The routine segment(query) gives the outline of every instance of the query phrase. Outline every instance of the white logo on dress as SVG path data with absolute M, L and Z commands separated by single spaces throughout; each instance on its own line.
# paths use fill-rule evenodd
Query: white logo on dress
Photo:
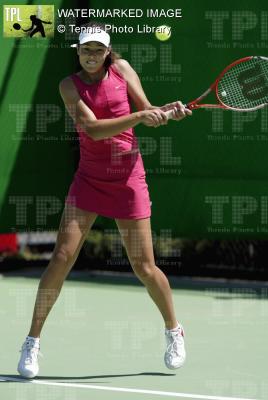
M 120 84 L 119 86 L 115 86 L 115 89 L 119 89 L 121 86 Z

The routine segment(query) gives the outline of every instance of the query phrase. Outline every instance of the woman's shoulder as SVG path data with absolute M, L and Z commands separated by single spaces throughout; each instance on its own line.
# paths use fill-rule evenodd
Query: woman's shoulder
M 131 67 L 127 60 L 123 59 L 116 59 L 112 65 L 121 73 L 121 75 L 127 74 L 131 69 Z
M 78 76 L 75 74 L 68 76 L 62 79 L 59 83 L 59 88 L 60 92 L 63 92 L 71 94 L 72 93 L 76 92 L 76 88 L 74 82 L 75 76 Z
M 119 58 L 115 60 L 113 64 L 119 67 L 119 68 L 123 68 L 129 66 L 130 66 L 130 65 L 127 60 L 120 58 Z
M 77 73 L 73 73 L 73 74 L 66 77 L 61 80 L 59 84 L 62 86 L 63 84 L 63 86 L 67 86 L 67 87 L 71 85 L 74 81 L 75 79 L 79 79 L 79 74 Z

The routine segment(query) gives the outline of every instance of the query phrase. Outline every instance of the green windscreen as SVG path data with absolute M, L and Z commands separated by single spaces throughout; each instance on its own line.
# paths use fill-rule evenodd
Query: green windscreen
M 268 144 L 268 110 L 264 109 L 248 113 L 241 113 L 219 110 L 195 110 L 193 115 L 179 122 L 170 121 L 168 125 L 155 129 L 139 125 L 135 130 L 143 157 L 152 204 L 152 230 L 157 233 L 164 230 L 170 230 L 173 236 L 218 238 L 250 237 L 265 238 L 268 231 Z M 58 81 L 76 70 L 77 64 L 75 50 L 68 47 L 74 40 L 74 35 L 55 32 L 54 39 L 41 39 L 32 47 L 22 46 L 23 40 L 2 38 L 1 45 L 3 63 L 0 68 L 2 82 L 0 152 L 0 227 L 2 232 L 14 230 L 44 230 L 57 229 L 65 197 L 77 164 L 78 152 L 77 141 L 67 118 L 58 91 Z M 252 55 L 268 56 L 268 14 L 266 1 L 261 0 L 254 4 L 250 1 L 242 0 L 238 3 L 230 0 L 220 3 L 210 0 L 198 1 L 174 0 L 147 2 L 137 0 L 131 5 L 122 0 L 97 1 L 93 0 L 88 5 L 83 2 L 83 8 L 95 10 L 124 10 L 132 8 L 136 17 L 129 15 L 98 17 L 94 19 L 112 25 L 112 45 L 133 67 L 139 75 L 144 91 L 152 104 L 158 106 L 177 100 L 187 103 L 202 94 L 226 66 L 237 59 Z M 153 31 L 162 24 L 171 28 L 171 37 L 165 41 L 158 40 Z M 99 217 L 95 226 L 106 228 L 113 226 L 113 221 Z M 58 8 L 75 8 L 74 3 L 54 2 L 56 17 Z M 58 17 L 57 24 L 71 24 Z M 181 17 L 175 16 L 177 8 L 181 8 Z M 211 94 L 207 102 L 215 102 L 215 97 Z M 80 18 L 80 22 L 88 22 L 87 18 Z

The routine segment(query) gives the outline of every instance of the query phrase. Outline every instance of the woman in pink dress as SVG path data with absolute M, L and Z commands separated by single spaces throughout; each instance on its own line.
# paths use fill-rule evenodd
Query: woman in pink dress
M 168 104 L 162 107 L 152 106 L 145 95 L 138 76 L 128 62 L 118 57 L 111 49 L 110 37 L 101 24 L 91 22 L 87 27 L 87 31 L 80 34 L 77 50 L 81 67 L 81 71 L 66 78 L 60 83 L 60 93 L 66 107 L 76 126 L 80 142 L 80 162 L 68 193 L 56 243 L 51 260 L 40 281 L 31 327 L 22 348 L 18 371 L 23 377 L 32 378 L 39 373 L 38 358 L 40 346 L 40 334 L 45 321 L 60 292 L 65 279 L 74 264 L 88 232 L 98 215 L 115 219 L 134 273 L 145 286 L 150 296 L 158 308 L 164 320 L 167 345 L 164 360 L 167 367 L 173 369 L 181 367 L 185 360 L 184 335 L 183 327 L 176 319 L 169 282 L 161 270 L 155 265 L 150 224 L 150 201 L 143 163 L 133 128 L 139 124 L 155 128 L 168 123 L 165 111 L 173 109 L 173 119 L 179 120 L 192 113 L 179 102 Z M 131 111 L 131 100 L 137 108 L 136 112 Z

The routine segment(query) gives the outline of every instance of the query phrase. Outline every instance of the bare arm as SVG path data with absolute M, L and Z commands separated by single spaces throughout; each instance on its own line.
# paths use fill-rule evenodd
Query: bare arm
M 121 74 L 127 82 L 128 86 L 128 93 L 134 104 L 137 110 L 144 110 L 149 109 L 153 107 L 150 103 L 145 94 L 140 81 L 139 77 L 134 69 L 130 65 L 127 61 L 122 59 L 115 60 L 115 65 Z
M 137 110 L 152 110 L 157 109 L 165 112 L 169 110 L 174 109 L 174 115 L 173 119 L 179 120 L 183 118 L 187 115 L 191 115 L 192 113 L 190 110 L 186 109 L 180 101 L 170 103 L 160 107 L 151 105 L 145 94 L 138 76 L 134 69 L 130 65 L 126 60 L 120 59 L 116 60 L 115 64 L 118 69 L 128 83 L 128 91 L 129 95 L 133 101 Z
M 67 78 L 60 82 L 59 88 L 61 96 L 68 111 L 75 124 L 79 125 L 93 140 L 100 140 L 114 136 L 119 134 L 125 130 L 135 126 L 140 123 L 143 123 L 149 126 L 159 126 L 160 122 L 157 113 L 152 111 L 141 111 L 135 112 L 126 116 L 110 119 L 97 119 L 95 115 L 92 111 L 81 98 L 71 78 Z

